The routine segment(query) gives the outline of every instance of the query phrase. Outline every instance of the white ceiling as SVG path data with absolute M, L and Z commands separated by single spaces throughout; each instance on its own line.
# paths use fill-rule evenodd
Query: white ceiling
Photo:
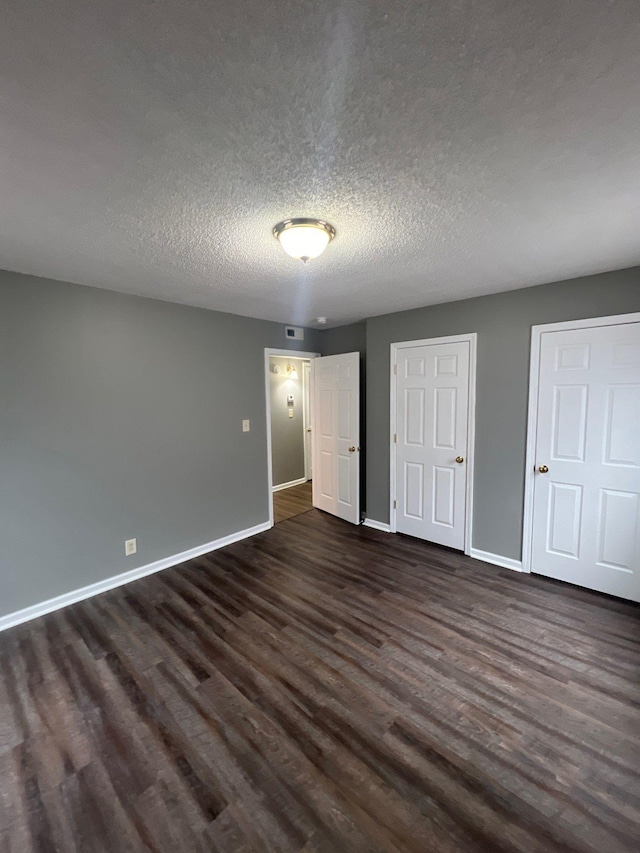
M 3 0 L 0 33 L 0 267 L 278 321 L 305 323 L 322 314 L 334 325 L 386 312 L 640 264 L 640 0 L 413 0 L 55 0 Z M 322 257 L 305 266 L 285 255 L 270 230 L 282 218 L 303 215 L 325 217 L 339 233 Z

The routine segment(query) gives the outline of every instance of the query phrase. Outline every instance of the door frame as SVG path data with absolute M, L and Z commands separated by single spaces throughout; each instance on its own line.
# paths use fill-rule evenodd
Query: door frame
M 268 501 L 269 513 L 269 526 L 273 528 L 274 522 L 273 495 L 272 483 L 273 473 L 272 450 L 271 419 L 270 378 L 270 372 L 269 361 L 271 357 L 284 357 L 311 360 L 320 357 L 321 353 L 272 348 L 265 348 L 264 355 L 265 394 L 266 416 L 267 462 Z M 308 392 L 312 392 L 309 387 Z
M 405 348 L 466 342 L 470 344 L 468 413 L 467 422 L 467 450 L 464 549 L 464 554 L 470 555 L 472 547 L 475 440 L 476 390 L 477 332 L 465 334 L 410 341 L 397 342 L 390 345 L 390 434 L 389 438 L 390 456 L 390 492 L 389 507 L 390 529 L 392 533 L 397 533 L 396 511 L 393 503 L 397 500 L 396 489 L 396 456 L 397 444 L 393 441 L 397 430 L 397 377 L 396 372 L 398 351 Z
M 537 407 L 539 392 L 539 366 L 542 337 L 544 333 L 619 325 L 640 322 L 640 312 L 633 313 L 559 322 L 531 326 L 531 337 L 528 406 L 525 461 L 525 477 L 522 545 L 522 572 L 532 573 L 533 521 L 534 510 L 535 464 L 537 433 Z

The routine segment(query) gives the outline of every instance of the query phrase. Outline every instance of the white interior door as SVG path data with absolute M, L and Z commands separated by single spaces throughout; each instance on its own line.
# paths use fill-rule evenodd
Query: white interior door
M 358 352 L 315 359 L 312 363 L 313 407 L 312 415 L 313 457 L 313 471 L 312 494 L 313 506 L 356 524 L 360 523 L 359 485 L 360 481 L 360 401 L 359 389 L 360 357 Z
M 312 444 L 311 389 L 311 362 L 305 361 L 303 364 L 303 410 L 304 416 L 303 420 L 304 424 L 304 445 L 305 475 L 308 481 L 312 479 Z
M 462 550 L 465 545 L 468 470 L 467 466 L 470 363 L 470 345 L 468 341 L 431 344 L 397 348 L 395 469 L 396 531 Z
M 640 322 L 542 333 L 541 338 L 538 388 L 531 567 L 534 572 L 640 602 Z

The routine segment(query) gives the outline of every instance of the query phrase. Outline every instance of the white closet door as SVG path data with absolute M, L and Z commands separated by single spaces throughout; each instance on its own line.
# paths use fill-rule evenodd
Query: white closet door
M 469 341 L 398 348 L 396 387 L 396 531 L 462 550 L 465 544 L 470 348 Z
M 314 403 L 313 408 L 313 470 L 312 493 L 313 506 L 356 524 L 360 524 L 360 423 L 360 357 L 358 352 L 314 359 L 312 365 Z
M 543 333 L 541 338 L 537 416 L 532 549 L 532 571 L 544 575 L 640 602 L 640 323 L 616 325 Z

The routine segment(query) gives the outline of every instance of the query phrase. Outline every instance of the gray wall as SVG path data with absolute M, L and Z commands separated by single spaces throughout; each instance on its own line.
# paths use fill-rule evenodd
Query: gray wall
M 366 514 L 370 518 L 384 522 L 389 521 L 389 371 L 390 343 L 472 332 L 478 333 L 476 443 L 473 547 L 520 560 L 523 507 L 525 443 L 528 397 L 528 379 L 531 325 L 640 311 L 640 267 L 610 273 L 372 318 L 367 321 L 367 471 Z
M 271 357 L 269 366 L 279 365 L 282 371 L 278 376 L 270 369 L 271 436 L 272 444 L 272 485 L 279 485 L 305 477 L 304 450 L 304 413 L 302 361 L 276 357 Z M 298 374 L 298 380 L 291 379 L 285 369 L 289 362 L 296 367 Z M 291 393 L 294 397 L 293 418 L 289 418 L 286 399 Z
M 0 281 L 0 616 L 268 520 L 268 493 L 264 375 L 264 347 L 288 348 L 282 325 L 85 287 L 2 272 Z M 320 352 L 321 333 L 309 330 L 295 348 Z M 138 554 L 124 558 L 124 539 L 138 538 Z M 240 421 L 249 417 L 252 431 L 242 434 Z
M 323 332 L 307 329 L 304 342 L 285 341 L 282 325 L 0 271 L 0 616 L 262 522 L 269 518 L 264 389 L 264 347 L 294 348 L 327 354 L 366 349 L 367 516 L 388 522 L 389 346 L 392 342 L 476 331 L 478 335 L 478 380 L 474 547 L 511 557 L 520 558 L 530 327 L 535 324 L 640 310 L 640 268 L 385 316 Z M 138 554 L 124 558 L 124 539 L 136 536 Z M 251 418 L 251 433 L 241 433 L 242 418 Z
M 351 352 L 360 352 L 363 359 L 366 351 L 366 344 L 367 324 L 365 320 L 361 322 L 350 324 L 326 330 L 322 334 L 322 354 L 326 356 Z

